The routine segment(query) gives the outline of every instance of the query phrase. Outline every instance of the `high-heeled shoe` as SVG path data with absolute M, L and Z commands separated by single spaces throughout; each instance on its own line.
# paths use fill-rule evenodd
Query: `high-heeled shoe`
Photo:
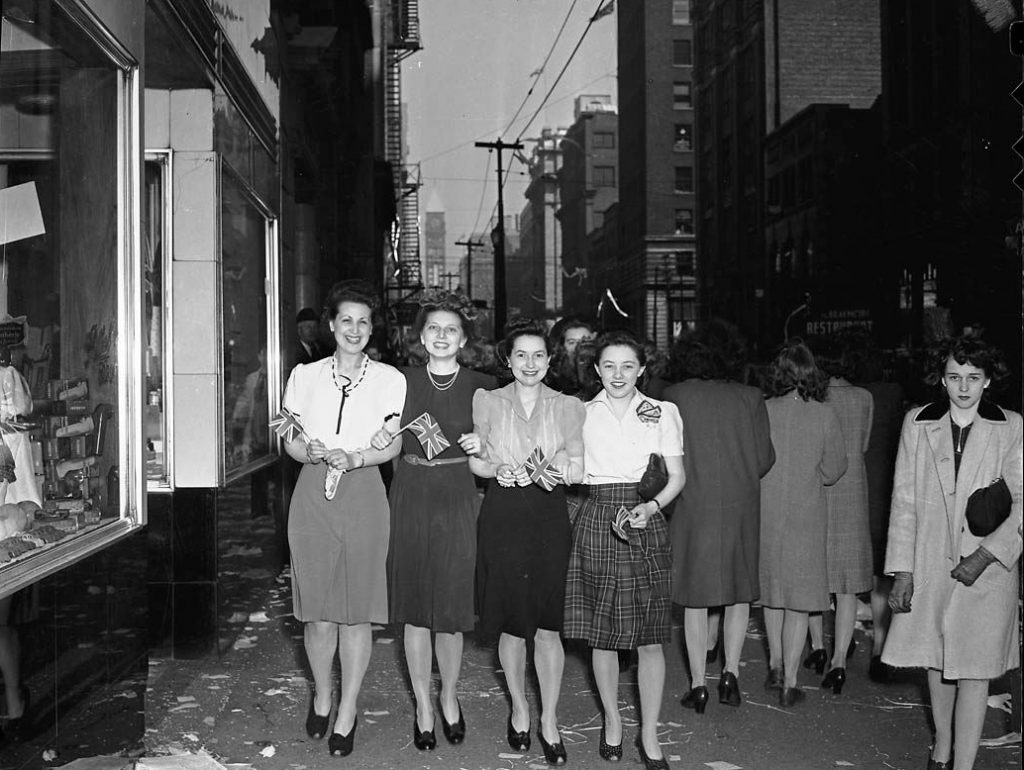
M 645 770 L 671 770 L 668 762 L 664 758 L 654 759 L 648 756 L 644 748 L 641 736 L 637 736 L 636 742 L 640 757 L 645 767 Z
M 764 684 L 764 690 L 782 689 L 784 684 L 784 678 L 783 669 L 781 668 L 770 668 Z
M 608 744 L 606 740 L 604 727 L 602 726 L 600 735 L 599 754 L 602 759 L 611 762 L 617 762 L 621 760 L 623 755 L 622 743 L 615 745 Z
M 516 731 L 513 725 L 511 714 L 508 719 L 507 728 L 507 740 L 508 744 L 514 751 L 525 752 L 529 750 L 531 745 L 531 741 L 529 727 L 524 731 Z
M 869 666 L 869 677 L 873 682 L 880 683 L 888 683 L 892 676 L 892 668 L 886 664 L 882 662 L 880 655 L 876 655 L 871 658 Z
M 710 649 L 706 650 L 706 664 L 709 665 L 715 663 L 718 658 L 721 645 L 720 646 L 720 642 L 716 642 L 715 646 Z
M 433 729 L 421 731 L 418 726 L 418 720 L 414 717 L 413 741 L 415 748 L 421 751 L 427 751 L 436 749 L 436 737 Z
M 443 732 L 448 742 L 453 745 L 458 745 L 464 741 L 466 728 L 461 705 L 457 700 L 459 711 L 458 720 L 454 723 L 449 724 L 445 718 L 443 708 L 439 700 L 438 706 L 441 719 Z
M 733 672 L 723 671 L 718 687 L 719 702 L 733 707 L 738 707 L 741 703 L 741 695 L 737 677 Z
M 779 705 L 783 707 L 791 707 L 796 705 L 804 700 L 806 696 L 802 689 L 795 687 L 783 687 L 779 693 Z
M 821 686 L 822 689 L 832 688 L 833 694 L 837 695 L 841 694 L 842 689 L 846 679 L 846 670 L 842 667 L 836 667 L 829 670 L 822 681 Z
M 542 728 L 538 730 L 538 735 L 545 758 L 549 765 L 562 765 L 566 763 L 567 759 L 567 754 L 562 740 L 560 739 L 554 743 L 548 743 L 544 737 Z
M 355 717 L 352 727 L 347 736 L 333 731 L 328 740 L 328 747 L 330 756 L 346 757 L 353 751 L 354 745 L 354 737 L 358 722 L 358 717 Z
M 22 738 L 29 724 L 30 719 L 29 715 L 30 711 L 30 692 L 26 686 L 22 685 L 19 690 L 21 697 L 23 706 L 21 715 L 19 717 L 8 719 L 5 725 L 5 731 L 7 736 L 17 739 Z
M 949 759 L 945 761 L 941 762 L 933 759 L 929 756 L 926 767 L 926 770 L 950 770 L 953 765 L 953 754 L 951 750 Z
M 819 649 L 813 649 L 803 662 L 804 667 L 810 669 L 814 669 L 819 676 L 824 673 L 825 667 L 828 661 L 828 657 L 824 648 Z
M 690 689 L 681 700 L 681 704 L 684 708 L 693 709 L 696 713 L 701 714 L 705 713 L 706 706 L 709 699 L 709 693 L 706 686 L 701 686 Z
M 305 725 L 306 732 L 309 737 L 315 740 L 320 740 L 328 733 L 330 710 L 327 715 L 321 716 L 315 713 L 315 693 L 311 698 Z

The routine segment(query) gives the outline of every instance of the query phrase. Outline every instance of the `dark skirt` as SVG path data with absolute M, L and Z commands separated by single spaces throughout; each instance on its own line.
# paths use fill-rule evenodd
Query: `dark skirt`
M 481 638 L 491 643 L 502 633 L 528 639 L 539 629 L 561 632 L 571 531 L 567 513 L 564 487 L 558 486 L 550 493 L 537 486 L 503 488 L 493 481 L 489 486 L 480 510 L 477 570 L 477 597 Z
M 387 603 L 386 564 L 389 530 L 389 511 L 381 477 L 376 466 L 347 472 L 341 477 L 334 500 L 327 500 L 323 494 L 327 465 L 322 463 L 303 465 L 289 508 L 288 533 L 292 570 L 293 608 L 295 618 L 302 622 L 325 621 L 344 624 L 386 623 L 388 619 Z
M 636 484 L 605 484 L 585 487 L 586 495 L 575 520 L 566 589 L 564 636 L 585 640 L 590 646 L 601 649 L 634 649 L 640 646 L 669 642 L 671 635 L 671 549 L 665 517 L 660 512 L 651 518 L 646 529 L 627 529 L 630 542 L 624 542 L 612 533 L 611 524 L 620 505 L 630 509 L 640 502 Z
M 389 599 L 392 622 L 410 624 L 446 633 L 470 631 L 474 628 L 474 576 L 476 564 L 478 498 L 473 477 L 466 463 L 435 466 L 413 465 L 401 460 L 395 473 L 391 489 L 391 546 L 388 557 Z

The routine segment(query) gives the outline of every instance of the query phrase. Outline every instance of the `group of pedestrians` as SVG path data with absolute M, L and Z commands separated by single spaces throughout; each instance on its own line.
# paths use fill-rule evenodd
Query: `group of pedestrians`
M 1021 419 L 980 397 L 1001 370 L 998 356 L 978 341 L 959 341 L 939 358 L 946 399 L 907 416 L 896 465 L 891 524 L 886 531 L 886 479 L 872 479 L 871 442 L 888 452 L 871 393 L 843 379 L 837 362 L 830 380 L 801 341 L 784 344 L 769 370 L 764 390 L 732 381 L 739 363 L 709 334 L 685 334 L 672 353 L 678 384 L 646 380 L 647 348 L 626 332 L 595 333 L 581 320 L 548 327 L 533 319 L 513 319 L 497 349 L 508 384 L 459 364 L 475 320 L 473 304 L 457 292 L 430 292 L 423 297 L 414 330 L 425 365 L 398 370 L 364 355 L 374 327 L 377 297 L 366 287 L 349 281 L 332 287 L 324 309 L 337 349 L 326 358 L 294 368 L 283 403 L 301 422 L 303 433 L 284 443 L 287 453 L 302 464 L 288 519 L 295 616 L 305 624 L 305 645 L 315 684 L 305 728 L 337 757 L 352 753 L 357 725 L 356 699 L 371 655 L 371 623 L 403 623 L 405 656 L 416 706 L 411 735 L 418 750 L 435 748 L 438 717 L 445 740 L 458 745 L 468 729 L 457 693 L 465 633 L 475 630 L 482 641 L 496 643 L 511 705 L 506 731 L 510 748 L 525 752 L 535 734 L 550 765 L 567 762 L 556 716 L 564 662 L 563 638 L 588 644 L 603 715 L 598 754 L 610 762 L 622 758 L 624 738 L 618 698 L 620 650 L 637 653 L 641 724 L 635 743 L 646 768 L 668 767 L 657 738 L 673 603 L 682 607 L 691 685 L 681 704 L 702 714 L 709 700 L 705 669 L 723 651 L 718 700 L 734 708 L 742 703 L 739 661 L 752 603 L 762 605 L 769 649 L 767 688 L 777 688 L 780 705 L 791 708 L 804 698 L 796 678 L 802 663 L 825 674 L 822 684 L 841 694 L 859 594 L 876 590 L 875 608 L 897 612 L 888 645 L 875 648 L 871 671 L 881 677 L 887 665 L 928 667 L 937 731 L 929 768 L 951 762 L 955 719 L 956 768 L 970 768 L 981 729 L 974 716 L 982 683 L 1018 664 L 1016 608 L 1021 509 Z M 1012 507 L 988 536 L 974 535 L 964 523 L 969 492 L 1002 478 Z M 991 629 L 991 640 L 960 640 L 945 628 L 962 612 Z M 532 647 L 541 708 L 534 724 L 526 695 L 527 654 Z M 819 615 L 829 609 L 835 596 L 834 646 L 829 662 Z M 336 654 L 342 663 L 341 695 L 332 724 L 332 665 Z M 398 459 L 389 497 L 375 467 Z M 435 710 L 430 674 L 436 657 L 441 683 Z M 896 574 L 895 589 L 887 599 L 887 575 Z M 475 479 L 487 480 L 482 503 Z M 801 661 L 810 630 L 811 655 Z

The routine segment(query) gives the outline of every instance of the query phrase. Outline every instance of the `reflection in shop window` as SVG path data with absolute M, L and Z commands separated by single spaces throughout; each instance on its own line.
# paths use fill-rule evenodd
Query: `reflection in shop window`
M 222 256 L 224 387 L 225 409 L 225 469 L 229 476 L 241 472 L 248 466 L 270 456 L 268 367 L 267 363 L 268 315 L 266 287 L 268 251 L 268 218 L 254 196 L 225 165 L 222 177 Z
M 169 400 L 166 392 L 169 348 L 166 323 L 169 305 L 165 280 L 170 251 L 169 236 L 171 231 L 168 212 L 170 174 L 169 169 L 170 152 L 164 153 L 148 153 L 145 165 L 142 215 L 144 344 L 145 348 L 144 368 L 146 402 L 144 406 L 144 436 L 147 481 L 151 487 L 167 486 L 170 475 L 168 467 L 167 437 L 168 416 L 166 411 Z
M 124 247 L 125 193 L 126 143 L 128 70 L 121 67 L 57 4 L 43 0 L 29 4 L 5 4 L 0 29 L 0 324 L 0 567 L 46 553 L 52 545 L 117 520 L 121 513 L 120 487 L 118 366 L 119 306 L 129 298 L 120 294 L 119 257 Z

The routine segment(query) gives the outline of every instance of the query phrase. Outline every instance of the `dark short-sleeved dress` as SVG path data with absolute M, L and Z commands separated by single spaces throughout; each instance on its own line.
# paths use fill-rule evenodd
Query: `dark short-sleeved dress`
M 323 462 L 303 465 L 289 507 L 288 536 L 292 566 L 293 612 L 301 622 L 326 621 L 343 624 L 384 623 L 388 621 L 386 568 L 389 533 L 389 515 L 386 493 L 377 467 L 358 468 L 342 475 L 333 500 L 327 500 L 323 489 L 328 466 Z M 345 399 L 344 406 L 332 372 L 333 356 L 314 363 L 296 366 L 289 379 L 283 405 L 297 415 L 307 434 L 324 442 L 328 449 L 340 448 L 352 451 L 369 447 L 371 438 L 389 416 L 400 412 L 405 399 L 406 381 L 399 371 L 387 365 L 367 360 L 363 375 Z
M 474 582 L 479 501 L 473 476 L 466 462 L 424 465 L 426 454 L 413 432 L 403 433 L 403 448 L 391 487 L 391 545 L 388 558 L 389 598 L 392 622 L 405 623 L 447 633 L 470 631 L 474 626 Z M 467 458 L 457 442 L 459 436 L 473 431 L 472 399 L 476 389 L 492 390 L 495 378 L 467 369 L 460 369 L 451 387 L 441 391 L 428 379 L 425 366 L 403 369 L 408 388 L 401 420 L 403 425 L 427 411 L 433 416 L 451 445 L 433 459 L 443 461 Z M 434 379 L 444 388 L 452 377 L 434 375 Z
M 538 629 L 561 631 L 570 543 L 570 529 L 564 485 L 558 485 L 550 492 L 537 485 L 505 488 L 492 479 L 480 509 L 477 567 L 477 597 L 481 637 L 490 643 L 503 633 L 531 639 Z M 527 416 L 515 393 L 515 383 L 491 392 L 477 391 L 473 405 L 474 421 L 491 461 L 520 465 L 538 445 L 553 462 L 563 455 L 582 462 L 583 447 L 581 434 L 585 408 L 580 401 L 543 386 L 531 416 Z

